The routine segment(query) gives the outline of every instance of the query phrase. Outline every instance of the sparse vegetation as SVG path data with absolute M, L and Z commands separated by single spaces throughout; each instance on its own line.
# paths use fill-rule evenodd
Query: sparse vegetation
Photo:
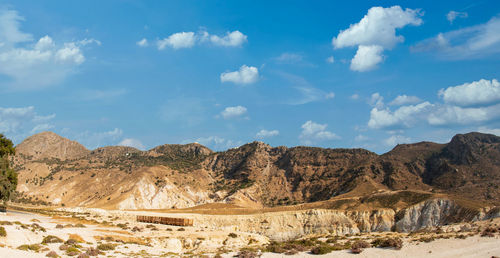
M 241 250 L 236 256 L 236 257 L 241 258 L 256 258 L 261 256 L 256 251 L 250 250 Z
M 25 245 L 18 246 L 17 249 L 25 251 L 32 251 L 39 252 L 41 248 L 42 247 L 38 244 L 23 244 Z
M 368 242 L 361 240 L 357 240 L 359 241 L 354 242 L 351 247 L 351 252 L 357 254 L 361 253 L 365 248 L 370 248 L 371 246 Z
M 60 256 L 54 251 L 51 251 L 47 253 L 46 256 L 47 257 L 56 258 Z
M 4 227 L 2 226 L 0 226 L 0 237 L 6 237 L 7 235 L 7 233 Z
M 375 247 L 389 248 L 393 248 L 397 250 L 399 250 L 403 247 L 403 243 L 402 239 L 398 238 L 393 238 L 381 239 L 379 238 L 372 241 L 371 245 Z
M 115 250 L 115 247 L 117 247 L 113 244 L 105 243 L 103 244 L 99 244 L 97 247 L 98 250 L 105 251 Z
M 319 244 L 321 245 L 316 246 L 311 249 L 311 253 L 316 255 L 320 255 L 329 253 L 335 250 L 331 245 L 323 244 Z
M 52 235 L 47 235 L 49 236 L 45 236 L 42 241 L 42 244 L 55 243 L 60 243 L 64 242 L 63 240 L 56 236 Z

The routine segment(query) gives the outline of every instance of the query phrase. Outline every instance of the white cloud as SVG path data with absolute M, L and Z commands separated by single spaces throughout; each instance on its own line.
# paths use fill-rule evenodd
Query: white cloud
M 277 130 L 268 130 L 262 129 L 257 133 L 255 137 L 259 139 L 267 138 L 269 137 L 273 137 L 279 135 L 279 131 Z
M 444 33 L 439 33 L 436 37 L 422 41 L 411 48 L 412 50 L 417 52 L 424 51 L 435 51 L 440 54 L 441 57 L 454 60 L 459 59 L 470 59 L 486 57 L 500 53 L 500 17 L 494 17 L 486 23 Z
M 455 105 L 460 106 L 479 106 L 497 103 L 500 102 L 500 84 L 497 79 L 489 80 L 483 79 L 469 83 L 465 83 L 459 86 L 449 87 L 445 89 L 441 89 L 438 94 L 444 101 L 446 103 Z
M 341 138 L 334 133 L 326 130 L 326 129 L 328 125 L 326 124 L 319 124 L 311 121 L 307 121 L 301 126 L 302 130 L 301 135 L 300 133 L 299 138 L 303 144 L 310 145 L 316 142 L 323 141 L 333 140 L 335 139 L 339 139 Z
M 33 89 L 58 84 L 75 71 L 75 68 L 85 61 L 85 57 L 81 48 L 82 47 L 91 43 L 101 44 L 97 40 L 91 39 L 86 39 L 79 41 L 69 42 L 59 45 L 48 35 L 39 39 L 36 43 L 32 44 L 33 38 L 31 34 L 25 33 L 20 31 L 20 21 L 25 20 L 16 11 L 8 10 L 0 10 L 0 73 L 10 79 L 4 84 L 11 88 L 18 89 Z
M 474 93 L 464 93 L 468 91 L 471 84 L 465 84 L 465 88 L 453 88 L 459 92 L 449 91 L 448 103 L 438 103 L 432 104 L 427 101 L 416 105 L 403 105 L 399 107 L 394 111 L 381 105 L 374 107 L 370 113 L 370 118 L 368 122 L 368 127 L 373 129 L 390 128 L 397 128 L 401 127 L 408 128 L 417 125 L 427 124 L 434 126 L 473 125 L 486 125 L 491 122 L 500 119 L 500 101 L 493 102 L 489 99 L 475 96 Z M 378 101 L 382 97 L 378 95 L 372 97 L 372 107 L 374 101 Z M 487 81 L 483 85 L 489 85 L 492 83 Z M 488 87 L 482 91 L 488 91 Z M 445 91 L 441 90 L 441 96 Z M 463 107 L 456 104 L 463 104 Z M 471 103 L 476 104 L 471 107 Z M 473 92 L 478 89 L 474 88 Z
M 247 108 L 246 108 L 242 106 L 235 106 L 233 107 L 228 107 L 224 109 L 221 113 L 222 117 L 225 119 L 229 119 L 239 117 L 243 115 L 247 112 Z
M 34 133 L 54 128 L 54 126 L 50 123 L 53 118 L 55 118 L 55 114 L 50 115 L 46 116 L 39 116 L 32 105 L 27 107 L 15 108 L 0 108 L 0 133 L 4 134 L 10 138 L 15 142 L 19 142 L 28 136 Z
M 232 32 L 227 32 L 225 36 L 224 37 L 220 37 L 216 35 L 211 35 L 210 37 L 210 41 L 214 44 L 220 46 L 238 47 L 247 42 L 247 36 L 240 32 L 240 31 L 237 30 Z
M 350 69 L 354 71 L 364 72 L 375 69 L 379 63 L 380 63 L 385 59 L 382 55 L 383 49 L 381 46 L 375 45 L 366 46 L 364 45 L 360 45 L 355 55 L 351 61 Z
M 2 39 L 1 43 L 1 47 L 5 47 L 9 48 L 13 46 L 14 44 L 22 42 L 27 42 L 32 40 L 32 35 L 28 33 L 25 33 L 19 30 L 20 26 L 20 22 L 26 20 L 21 16 L 19 15 L 17 11 L 12 10 L 2 9 L 0 12 L 0 38 Z
M 148 40 L 145 38 L 141 39 L 140 41 L 136 42 L 136 46 L 137 45 L 141 47 L 147 47 L 149 44 Z
M 335 60 L 333 56 L 331 56 L 327 58 L 326 61 L 328 63 L 334 63 Z
M 258 80 L 259 76 L 258 70 L 256 67 L 244 65 L 240 67 L 239 71 L 230 72 L 226 72 L 221 74 L 220 77 L 221 82 L 231 82 L 237 84 L 249 84 L 254 83 Z
M 186 48 L 190 48 L 194 46 L 196 40 L 195 37 L 195 33 L 193 32 L 179 32 L 173 34 L 166 38 L 157 41 L 157 46 L 159 50 L 163 50 L 164 49 L 168 46 L 173 48 L 174 49 Z
M 247 36 L 237 30 L 232 32 L 228 32 L 223 36 L 212 35 L 205 31 L 201 31 L 197 33 L 193 32 L 180 32 L 172 34 L 166 38 L 162 39 L 156 41 L 157 49 L 162 50 L 168 46 L 174 49 L 190 48 L 203 43 L 209 42 L 216 46 L 229 47 L 239 47 L 243 45 L 247 40 Z M 136 43 L 136 44 L 142 47 L 149 46 L 148 39 L 144 38 Z
M 335 97 L 335 93 L 334 92 L 330 92 L 326 94 L 325 93 L 325 98 L 328 99 L 333 99 Z
M 398 95 L 395 99 L 388 104 L 392 105 L 396 105 L 399 106 L 401 105 L 416 104 L 422 101 L 421 100 L 421 99 L 415 96 L 399 95 Z
M 466 12 L 459 12 L 455 11 L 451 10 L 453 11 L 449 11 L 446 16 L 447 20 L 451 23 L 453 23 L 454 20 L 458 18 L 466 18 L 468 17 L 468 13 Z
M 500 128 L 498 129 L 494 128 L 480 127 L 477 130 L 477 131 L 482 133 L 493 134 L 497 136 L 500 136 Z
M 403 10 L 399 5 L 387 8 L 379 7 L 373 7 L 369 9 L 367 14 L 363 17 L 359 23 L 350 25 L 348 29 L 340 32 L 336 38 L 333 38 L 332 43 L 335 48 L 339 48 L 363 45 L 378 45 L 386 49 L 390 49 L 396 45 L 396 44 L 404 41 L 404 37 L 396 34 L 396 29 L 402 28 L 408 25 L 419 25 L 423 22 L 419 17 L 421 15 L 418 10 L 407 9 Z
M 386 49 L 391 49 L 397 44 L 404 41 L 404 37 L 400 35 L 396 35 L 396 30 L 404 27 L 408 25 L 413 25 L 417 26 L 421 24 L 420 14 L 418 10 L 407 9 L 403 10 L 399 5 L 387 8 L 379 7 L 373 7 L 369 9 L 367 14 L 361 19 L 359 23 L 351 24 L 349 28 L 340 32 L 337 36 L 332 39 L 332 45 L 337 49 L 341 48 L 359 46 L 355 56 L 351 61 L 351 70 L 362 72 L 376 68 L 376 65 L 383 61 L 382 52 Z
M 410 127 L 417 123 L 418 121 L 422 119 L 422 116 L 426 116 L 433 106 L 433 105 L 428 102 L 425 102 L 420 104 L 416 105 L 403 106 L 399 107 L 396 111 L 392 112 L 388 109 L 380 109 L 376 107 L 371 110 L 370 115 L 370 119 L 367 125 L 371 128 L 379 128 L 402 127 Z
M 354 94 L 350 96 L 350 99 L 355 100 L 359 99 L 359 95 L 358 94 Z
M 394 146 L 398 144 L 410 143 L 411 142 L 411 138 L 400 135 L 393 135 L 388 138 L 384 140 L 384 144 L 388 146 Z
M 368 104 L 379 109 L 382 109 L 384 106 L 384 98 L 377 92 L 378 93 L 373 93 L 368 101 Z M 354 98 L 357 99 L 357 98 L 358 97 Z M 356 93 L 355 95 L 357 95 Z
M 132 138 L 125 138 L 119 143 L 117 144 L 120 146 L 125 146 L 132 147 L 136 148 L 140 150 L 144 150 L 145 148 L 145 147 L 140 140 Z
M 475 108 L 465 108 L 457 106 L 446 105 L 438 106 L 429 115 L 428 119 L 428 123 L 432 125 L 445 126 L 457 124 L 465 125 L 470 124 L 478 124 L 486 122 L 500 118 L 500 104 L 491 106 Z

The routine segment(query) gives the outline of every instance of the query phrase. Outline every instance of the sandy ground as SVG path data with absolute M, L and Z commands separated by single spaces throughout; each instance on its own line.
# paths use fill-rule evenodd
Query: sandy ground
M 0 237 L 0 257 L 45 257 L 50 250 L 54 250 L 63 257 L 67 257 L 63 251 L 59 250 L 60 243 L 42 245 L 43 251 L 38 252 L 17 250 L 17 247 L 24 244 L 40 244 L 44 236 L 51 235 L 57 236 L 64 240 L 70 239 L 70 234 L 78 234 L 83 240 L 80 250 L 84 252 L 88 247 L 95 247 L 100 243 L 115 243 L 118 247 L 113 251 L 108 251 L 99 257 L 156 257 L 163 256 L 178 257 L 180 253 L 186 252 L 186 248 L 190 248 L 191 252 L 201 254 L 204 249 L 213 249 L 222 246 L 228 247 L 233 250 L 246 246 L 249 237 L 258 237 L 254 235 L 239 233 L 238 238 L 229 238 L 226 231 L 206 231 L 201 228 L 188 227 L 183 231 L 178 231 L 179 227 L 174 227 L 163 225 L 155 225 L 159 230 L 151 231 L 141 224 L 129 220 L 130 227 L 138 226 L 143 228 L 142 232 L 133 232 L 129 229 L 125 230 L 100 224 L 86 224 L 84 228 L 67 227 L 63 228 L 56 228 L 56 224 L 76 223 L 71 221 L 71 217 L 64 219 L 24 212 L 7 212 L 0 215 L 0 222 L 18 222 L 11 225 L 3 225 L 7 232 L 7 237 Z M 392 257 L 485 257 L 500 256 L 500 234 L 495 234 L 495 237 L 481 237 L 477 235 L 463 239 L 438 239 L 430 243 L 418 242 L 405 242 L 404 247 L 400 250 L 377 248 L 367 248 L 360 254 L 353 254 L 346 250 L 333 252 L 325 255 L 314 255 L 307 253 L 302 253 L 292 256 L 270 253 L 264 253 L 262 257 L 377 257 L 385 258 Z M 150 246 L 139 244 L 112 242 L 98 238 L 109 235 L 127 238 L 148 238 Z M 86 216 L 100 220 L 109 220 L 114 211 L 103 211 L 99 218 L 94 214 Z M 47 230 L 45 232 L 34 230 L 30 227 L 34 222 Z M 233 257 L 236 253 L 223 254 L 223 257 Z M 123 223 L 126 221 L 115 221 L 112 223 Z M 499 217 L 494 223 L 500 223 Z M 130 212 L 132 219 L 135 212 Z
M 439 239 L 429 243 L 420 243 L 417 245 L 414 243 L 405 243 L 404 247 L 400 250 L 396 250 L 379 248 L 367 248 L 360 254 L 353 254 L 346 250 L 342 251 L 335 251 L 331 253 L 323 255 L 315 255 L 303 253 L 292 256 L 295 257 L 349 257 L 390 258 L 424 257 L 440 258 L 457 257 L 474 257 L 489 258 L 493 256 L 500 256 L 500 239 L 498 236 L 493 238 L 474 236 L 464 240 L 460 239 Z M 279 257 L 292 257 L 286 255 L 270 253 L 264 253 L 262 257 L 276 258 Z

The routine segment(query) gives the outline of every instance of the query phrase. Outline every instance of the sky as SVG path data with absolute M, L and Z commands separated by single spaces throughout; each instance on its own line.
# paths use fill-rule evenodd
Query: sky
M 162 144 L 198 142 L 214 150 L 220 151 L 254 141 L 262 141 L 273 146 L 315 146 L 329 148 L 363 148 L 379 153 L 387 152 L 397 144 L 425 141 L 448 142 L 455 134 L 476 131 L 500 135 L 500 1 L 351 1 L 343 3 L 335 1 L 147 1 L 126 0 L 46 1 L 6 0 L 0 3 L 0 131 L 17 144 L 30 135 L 44 131 L 51 131 L 81 143 L 90 149 L 110 145 L 124 145 L 146 150 Z

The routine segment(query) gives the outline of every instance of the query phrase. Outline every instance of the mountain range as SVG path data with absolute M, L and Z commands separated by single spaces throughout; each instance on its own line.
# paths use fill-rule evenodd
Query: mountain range
M 380 155 L 364 149 L 336 149 L 309 147 L 273 147 L 261 142 L 254 142 L 221 152 L 215 152 L 206 147 L 196 143 L 182 145 L 172 144 L 161 145 L 146 151 L 124 146 L 112 146 L 89 150 L 82 145 L 51 132 L 44 132 L 29 137 L 16 146 L 16 155 L 10 158 L 19 175 L 18 200 L 57 205 L 94 207 L 114 209 L 161 209 L 184 208 L 213 203 L 226 203 L 248 208 L 295 207 L 326 204 L 345 208 L 404 207 L 437 195 L 486 206 L 500 204 L 500 137 L 489 134 L 476 133 L 458 134 L 447 144 L 424 142 L 398 145 L 387 153 Z M 398 196 L 397 199 L 382 199 L 377 196 Z

